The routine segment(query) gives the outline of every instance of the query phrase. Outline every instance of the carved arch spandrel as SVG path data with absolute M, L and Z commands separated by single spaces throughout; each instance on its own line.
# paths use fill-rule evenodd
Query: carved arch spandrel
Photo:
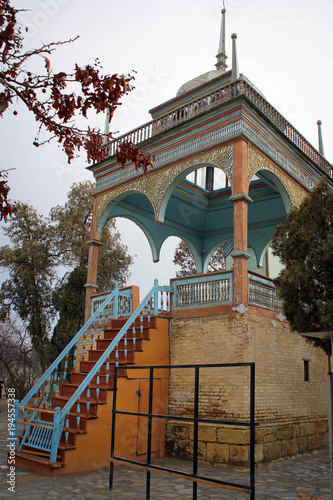
M 122 195 L 126 193 L 131 193 L 135 192 L 143 194 L 147 196 L 151 203 L 153 207 L 155 214 L 157 209 L 155 199 L 153 195 L 153 186 L 154 182 L 151 176 L 144 176 L 139 179 L 123 185 L 116 187 L 105 193 L 97 196 L 96 222 L 96 227 L 98 228 L 102 217 L 105 211 L 110 204 L 115 200 Z
M 254 175 L 260 170 L 267 170 L 272 173 L 280 180 L 287 192 L 291 202 L 292 206 L 297 207 L 301 204 L 307 193 L 295 182 L 272 162 L 267 158 L 261 154 L 255 149 L 249 145 L 248 152 L 248 185 L 250 185 L 251 180 Z
M 210 164 L 222 169 L 227 176 L 231 186 L 233 186 L 233 146 L 229 145 L 228 146 L 220 147 L 206 153 L 202 153 L 181 161 L 169 168 L 165 168 L 154 171 L 144 175 L 141 178 L 114 188 L 106 193 L 97 196 L 96 225 L 96 232 L 102 229 L 98 226 L 105 211 L 110 203 L 120 196 L 128 192 L 139 192 L 147 196 L 153 207 L 155 215 L 155 220 L 158 221 L 162 204 L 165 196 L 172 184 L 179 175 L 194 166 L 201 164 Z

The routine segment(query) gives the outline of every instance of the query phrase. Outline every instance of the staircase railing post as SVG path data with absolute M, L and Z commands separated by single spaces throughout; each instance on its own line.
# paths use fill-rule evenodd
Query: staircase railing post
M 40 388 L 51 375 L 56 368 L 66 355 L 77 343 L 81 337 L 85 334 L 87 330 L 93 323 L 98 316 L 111 301 L 114 297 L 114 291 L 111 294 L 107 296 L 105 300 L 80 330 L 74 338 L 73 338 L 62 352 L 50 366 L 39 380 L 35 385 L 22 400 L 21 403 L 22 406 L 27 406 L 31 398 L 33 398 Z
M 159 297 L 159 292 L 158 281 L 156 278 L 154 281 L 154 315 L 157 316 L 158 316 Z
M 113 318 L 116 319 L 118 318 L 119 314 L 119 290 L 118 285 L 115 285 L 114 290 L 115 295 L 114 296 L 114 301 L 113 314 Z
M 58 408 L 55 408 L 53 425 L 52 439 L 51 447 L 50 462 L 53 463 L 57 461 L 57 453 L 61 435 L 62 429 L 60 418 L 60 407 L 56 407 Z

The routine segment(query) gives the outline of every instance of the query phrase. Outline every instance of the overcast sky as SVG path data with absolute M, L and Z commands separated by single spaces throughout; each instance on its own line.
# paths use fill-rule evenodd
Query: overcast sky
M 84 65 L 99 57 L 105 73 L 121 73 L 136 70 L 135 90 L 124 100 L 111 125 L 111 130 L 123 134 L 150 120 L 149 109 L 174 97 L 179 87 L 188 80 L 215 68 L 223 2 L 218 0 L 140 0 L 13 0 L 12 5 L 17 8 L 31 9 L 21 15 L 21 19 L 29 28 L 26 48 L 38 47 L 42 43 L 80 37 L 76 42 L 59 48 L 50 59 L 55 72 L 72 70 L 75 64 Z M 310 143 L 317 147 L 317 120 L 322 119 L 325 155 L 328 161 L 333 162 L 333 117 L 332 94 L 333 68 L 333 0 L 225 0 L 227 10 L 226 35 L 229 69 L 231 64 L 231 33 L 237 32 L 239 68 L 265 95 L 268 101 L 298 129 Z M 20 105 L 17 116 L 8 113 L 0 120 L 1 154 L 1 168 L 16 168 L 10 175 L 11 198 L 28 202 L 44 214 L 48 214 L 51 207 L 65 202 L 67 193 L 73 183 L 85 179 L 94 179 L 87 170 L 84 155 L 69 166 L 64 155 L 56 143 L 35 149 L 32 143 L 37 129 L 33 118 Z M 132 222 L 120 221 L 118 226 L 131 254 L 137 255 L 130 283 L 142 285 L 145 292 L 151 286 L 155 277 L 164 285 L 174 273 L 172 262 L 174 242 L 168 240 L 163 247 L 159 264 L 152 264 L 149 246 L 141 232 Z M 104 117 L 99 115 L 89 123 L 104 128 Z M 43 70 L 44 60 L 39 57 L 34 66 Z M 0 244 L 5 242 L 1 231 Z

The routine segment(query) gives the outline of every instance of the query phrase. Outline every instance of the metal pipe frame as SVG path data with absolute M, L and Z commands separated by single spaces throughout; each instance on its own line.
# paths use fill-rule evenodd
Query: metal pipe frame
M 150 500 L 151 472 L 156 472 L 175 477 L 180 477 L 192 481 L 193 485 L 192 500 L 198 500 L 198 483 L 214 486 L 250 495 L 250 500 L 255 500 L 255 363 L 229 363 L 227 364 L 170 365 L 160 366 L 128 366 L 125 370 L 149 370 L 149 403 L 148 413 L 123 411 L 117 409 L 117 371 L 124 367 L 116 367 L 114 377 L 111 443 L 109 490 L 113 489 L 114 469 L 114 462 L 119 462 L 146 470 L 146 500 Z M 250 450 L 249 454 L 250 472 L 249 485 L 238 484 L 204 476 L 198 473 L 198 423 L 217 423 L 225 425 L 236 425 L 242 427 L 248 427 L 250 431 Z M 249 422 L 240 422 L 229 420 L 199 418 L 200 384 L 200 368 L 229 368 L 250 367 L 250 406 L 249 410 L 250 418 Z M 152 418 L 166 419 L 170 418 L 181 421 L 192 422 L 194 427 L 192 473 L 183 472 L 153 464 L 151 460 L 152 428 Z M 194 369 L 194 413 L 193 418 L 167 414 L 156 414 L 152 413 L 153 405 L 153 391 L 154 373 L 155 369 Z M 115 455 L 116 421 L 116 415 L 144 416 L 148 418 L 147 455 L 147 464 Z

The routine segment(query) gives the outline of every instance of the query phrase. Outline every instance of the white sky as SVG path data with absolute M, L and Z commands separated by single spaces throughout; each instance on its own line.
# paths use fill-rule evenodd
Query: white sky
M 73 70 L 74 64 L 85 65 L 97 56 L 103 65 L 104 73 L 121 73 L 136 70 L 135 90 L 126 98 L 111 124 L 111 130 L 122 134 L 150 120 L 149 109 L 175 96 L 179 87 L 188 80 L 215 68 L 223 1 L 217 0 L 140 0 L 16 0 L 12 0 L 13 7 L 30 9 L 21 15 L 30 30 L 26 48 L 36 47 L 43 43 L 81 36 L 75 43 L 59 48 L 51 57 L 51 64 L 55 72 Z M 236 31 L 240 72 L 249 78 L 265 95 L 268 101 L 298 129 L 310 143 L 317 147 L 317 120 L 322 119 L 325 155 L 329 161 L 333 162 L 333 117 L 332 94 L 333 68 L 333 0 L 226 0 L 227 16 L 226 35 L 229 69 L 231 64 L 231 34 Z M 55 205 L 64 203 L 72 183 L 85 179 L 92 179 L 83 155 L 69 166 L 64 155 L 56 143 L 35 149 L 32 144 L 37 128 L 35 122 L 23 108 L 17 107 L 19 114 L 15 117 L 9 111 L 0 122 L 1 154 L 0 168 L 16 168 L 10 175 L 11 198 L 28 202 L 45 214 Z M 175 273 L 172 263 L 174 242 L 168 240 L 162 249 L 160 264 L 153 264 L 148 244 L 138 227 L 122 220 L 118 225 L 130 253 L 137 255 L 130 283 L 141 285 L 144 293 L 152 286 L 154 278 L 158 278 L 161 284 L 166 284 Z M 90 124 L 104 127 L 104 116 L 98 115 Z M 44 61 L 39 57 L 35 64 L 43 69 Z M 0 245 L 6 243 L 1 231 Z

